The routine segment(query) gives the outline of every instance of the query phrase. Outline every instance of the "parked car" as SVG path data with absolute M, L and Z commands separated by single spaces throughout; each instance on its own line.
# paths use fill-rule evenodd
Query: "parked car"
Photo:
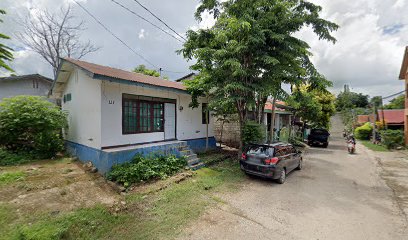
M 329 139 L 330 133 L 325 129 L 312 129 L 310 134 L 308 137 L 308 145 L 310 146 L 314 146 L 319 145 L 317 146 L 322 146 L 325 148 L 327 148 L 329 144 Z
M 301 170 L 303 165 L 302 152 L 296 149 L 293 145 L 285 143 L 279 142 L 274 144 L 266 145 L 250 144 L 245 149 L 242 155 L 240 162 L 241 169 L 247 174 L 252 175 L 259 176 L 271 179 L 275 179 L 278 183 L 282 184 L 285 182 L 287 174 L 295 169 Z

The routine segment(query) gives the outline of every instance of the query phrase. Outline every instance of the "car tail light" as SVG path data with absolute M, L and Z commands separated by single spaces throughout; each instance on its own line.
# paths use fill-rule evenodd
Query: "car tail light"
M 265 164 L 270 165 L 274 165 L 278 163 L 279 159 L 280 158 L 275 157 L 274 158 L 268 159 L 265 160 Z
M 246 160 L 247 159 L 247 155 L 244 153 L 242 153 L 242 157 L 241 155 L 242 160 Z

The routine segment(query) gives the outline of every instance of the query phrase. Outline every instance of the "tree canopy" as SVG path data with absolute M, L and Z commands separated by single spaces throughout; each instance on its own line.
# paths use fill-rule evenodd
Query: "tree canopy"
M 159 77 L 160 77 L 160 73 L 158 71 L 149 69 L 144 65 L 141 65 L 137 66 L 137 67 L 133 69 L 133 72 L 139 73 L 150 76 Z
M 13 58 L 12 49 L 2 43 L 0 43 L 0 69 L 2 68 L 7 70 L 9 71 L 13 71 L 9 65 L 6 63 L 13 60 Z M 10 39 L 10 37 L 1 33 L 0 34 L 0 39 Z M 4 10 L 0 9 L 0 14 L 6 14 L 6 12 Z M 2 21 L 4 20 L 0 19 L 0 23 L 4 22 Z
M 201 14 L 206 11 L 212 14 L 216 20 L 215 25 L 208 29 L 191 30 L 187 32 L 187 41 L 179 52 L 187 59 L 196 59 L 196 63 L 190 68 L 201 73 L 188 87 L 188 91 L 193 92 L 193 106 L 199 102 L 194 101 L 203 92 L 211 93 L 214 98 L 227 98 L 232 101 L 238 113 L 241 129 L 247 119 L 248 112 L 257 105 L 262 106 L 274 90 L 279 92 L 282 83 L 297 85 L 307 83 L 314 88 L 324 88 L 331 84 L 315 68 L 309 58 L 311 56 L 310 47 L 306 42 L 293 35 L 304 27 L 309 26 L 320 39 L 333 42 L 337 41 L 330 33 L 338 28 L 336 24 L 320 18 L 321 7 L 305 0 L 230 0 L 226 1 L 208 0 L 202 0 L 195 15 L 199 22 L 201 18 Z
M 401 95 L 391 100 L 390 103 L 387 104 L 383 107 L 386 109 L 404 109 L 405 107 L 405 95 Z
M 336 110 L 339 111 L 355 108 L 364 108 L 368 107 L 369 103 L 369 96 L 367 95 L 363 95 L 362 93 L 358 93 L 345 91 L 339 94 L 336 99 Z
M 330 126 L 330 118 L 334 115 L 336 111 L 335 106 L 335 96 L 326 90 L 315 89 L 311 89 L 307 86 L 302 86 L 296 89 L 295 89 L 293 94 L 289 97 L 287 101 L 290 106 L 294 108 L 295 115 L 314 127 L 319 128 L 323 128 L 328 129 Z
M 160 73 L 157 71 L 153 69 L 147 69 L 145 65 L 141 64 L 142 65 L 139 65 L 131 71 L 138 73 L 139 73 L 150 76 L 159 77 L 160 77 Z M 170 79 L 166 76 L 164 76 L 163 79 L 167 80 Z

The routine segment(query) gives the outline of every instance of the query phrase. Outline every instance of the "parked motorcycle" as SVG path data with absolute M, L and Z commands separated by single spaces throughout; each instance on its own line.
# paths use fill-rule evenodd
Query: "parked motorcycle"
M 347 142 L 348 150 L 349 154 L 354 154 L 355 152 L 356 142 L 354 138 L 355 137 L 350 137 Z

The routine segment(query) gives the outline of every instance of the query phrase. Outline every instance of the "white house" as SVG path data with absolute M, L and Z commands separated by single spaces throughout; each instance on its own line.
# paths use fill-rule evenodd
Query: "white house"
M 8 98 L 20 95 L 40 96 L 47 97 L 53 81 L 50 79 L 38 74 L 32 74 L 30 75 L 16 76 L 4 77 L 0 78 L 0 102 L 4 98 Z
M 63 110 L 68 112 L 68 119 L 69 127 L 64 133 L 67 144 L 67 149 L 72 155 L 76 155 L 81 161 L 91 161 L 103 173 L 109 171 L 112 165 L 125 162 L 131 160 L 136 153 L 147 154 L 158 151 L 179 155 L 181 150 L 186 150 L 186 146 L 195 151 L 202 151 L 206 148 L 207 130 L 205 104 L 205 99 L 200 99 L 200 106 L 193 109 L 189 107 L 191 97 L 182 83 L 175 82 L 145 75 L 67 58 L 62 60 L 62 62 L 52 89 L 52 97 L 61 99 Z M 213 119 L 209 115 L 208 133 L 209 147 L 216 147 L 213 131 Z

